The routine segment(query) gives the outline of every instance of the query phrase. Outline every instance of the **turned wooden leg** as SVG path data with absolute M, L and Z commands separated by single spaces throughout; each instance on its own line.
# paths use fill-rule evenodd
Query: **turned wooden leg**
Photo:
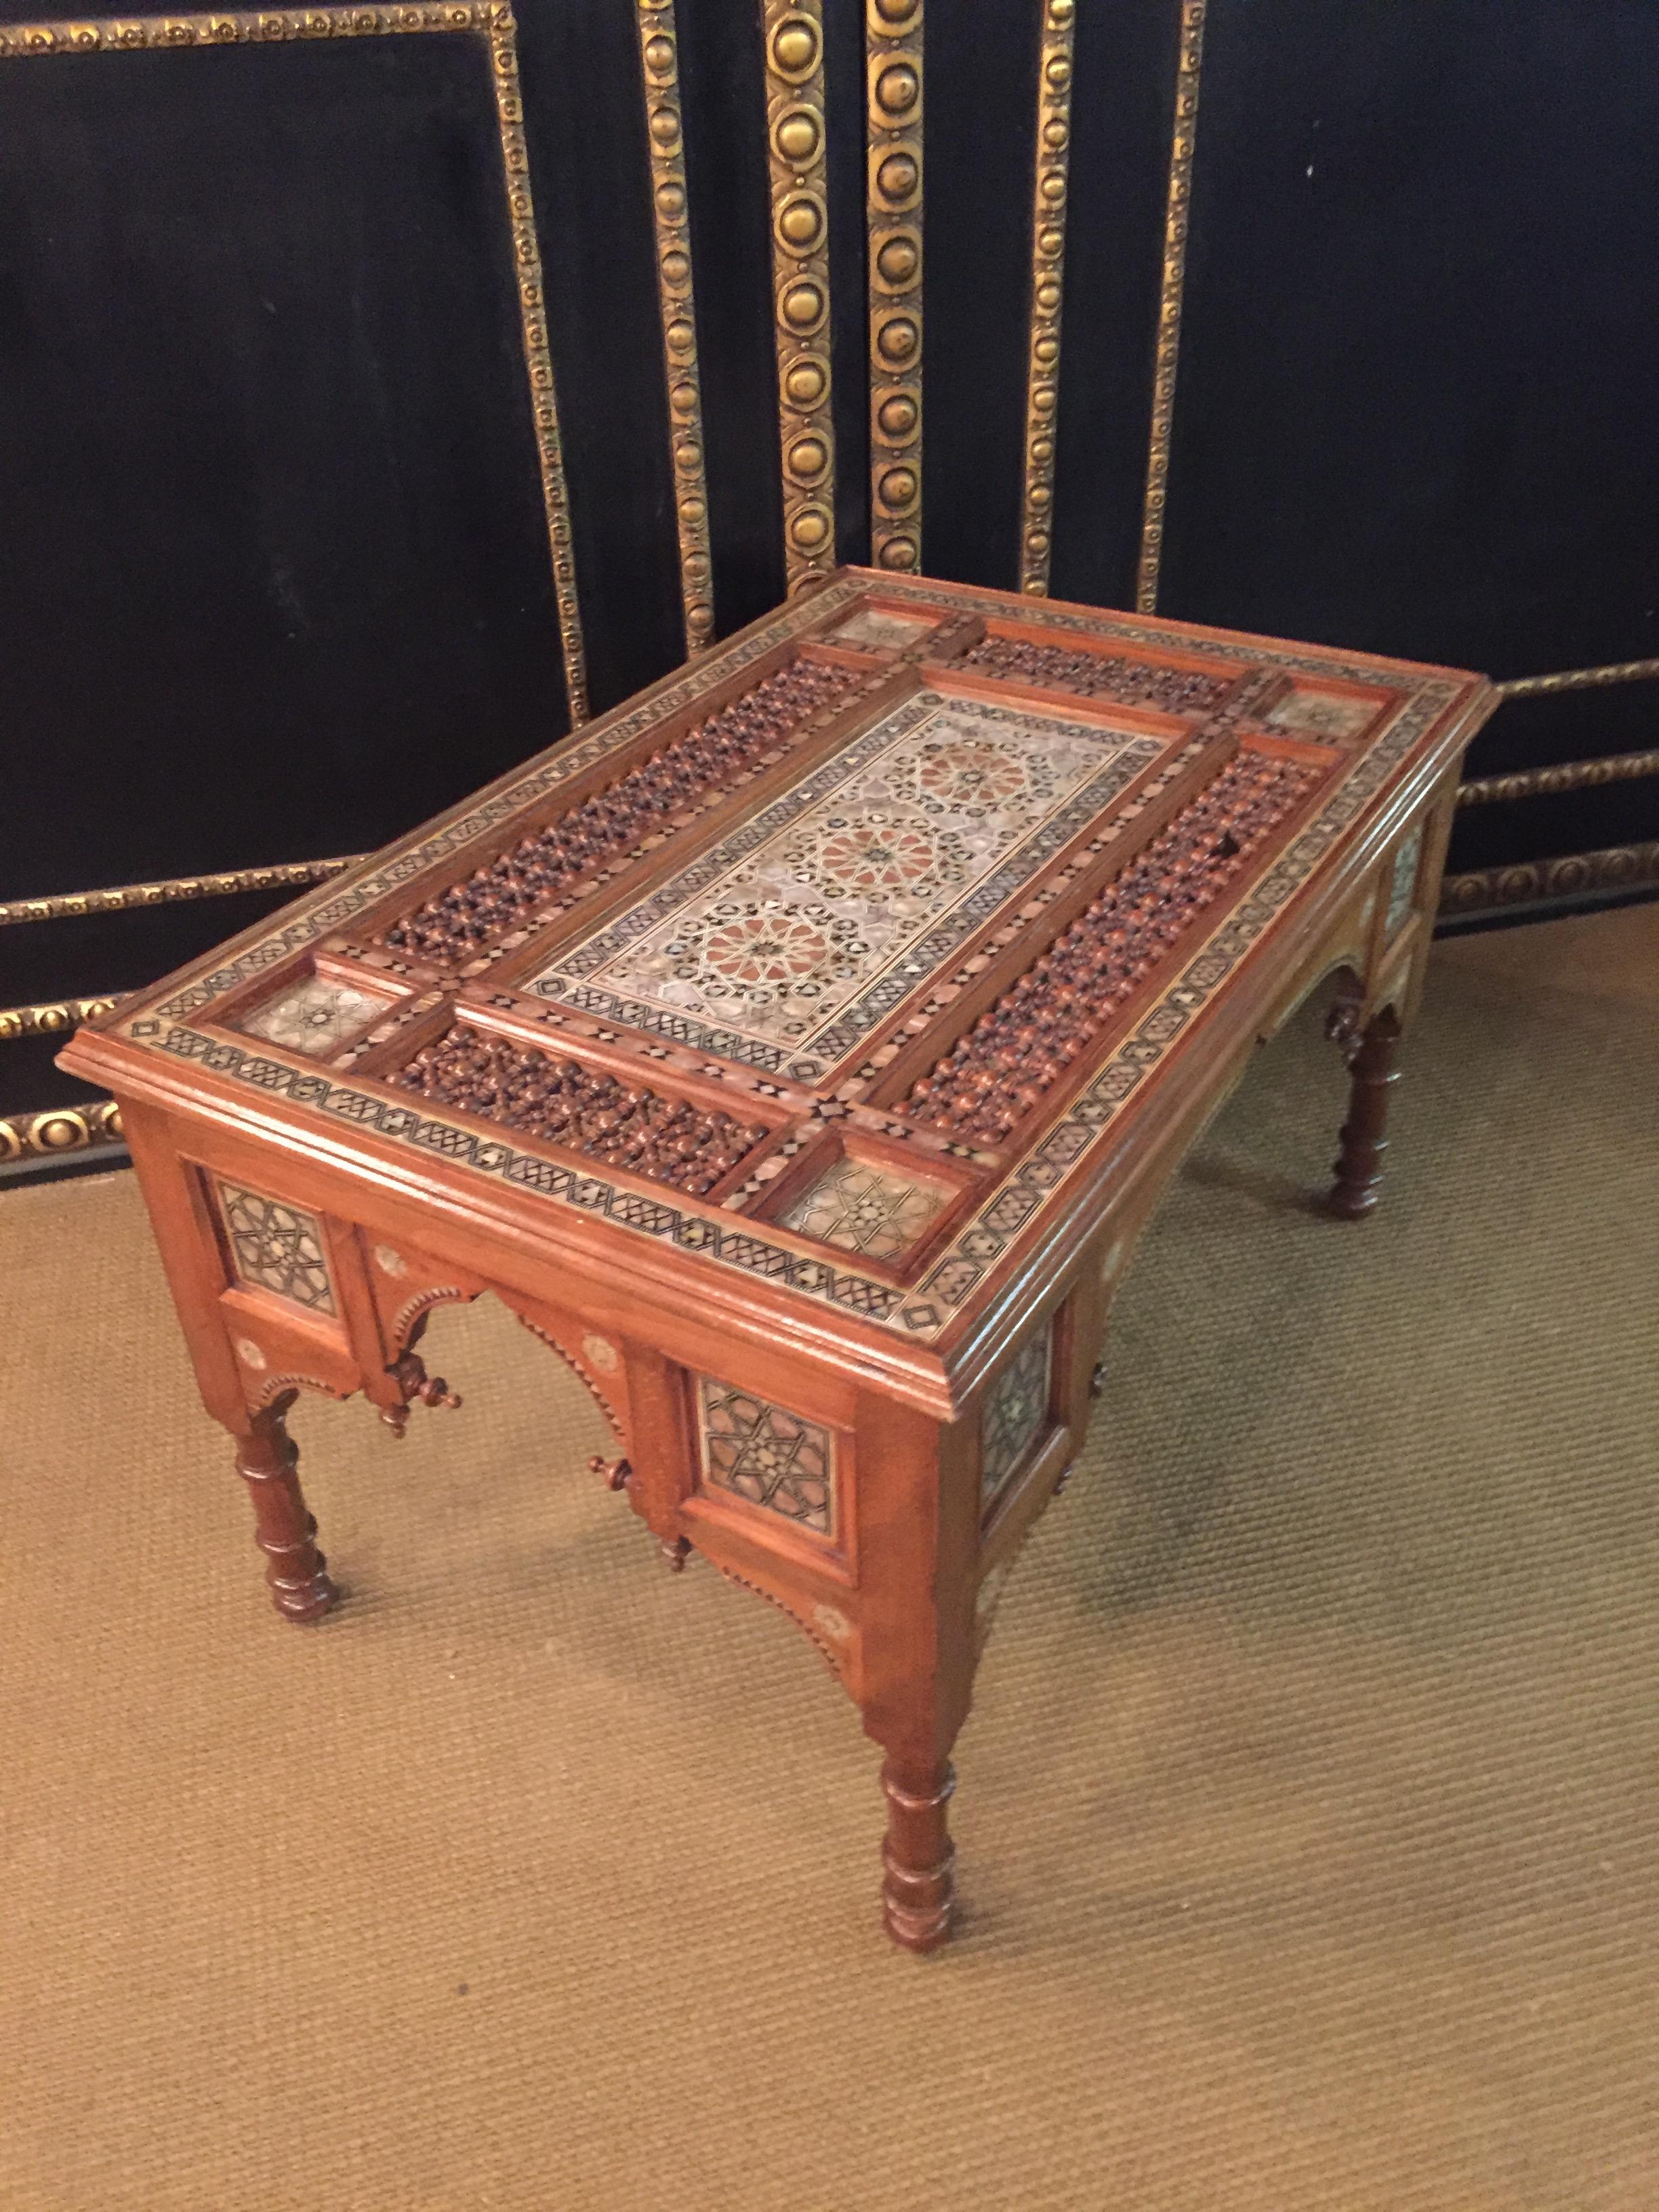
M 255 1414 L 252 1431 L 238 1439 L 237 1468 L 250 1488 L 256 1521 L 256 1543 L 267 1557 L 266 1577 L 276 1608 L 287 1619 L 304 1623 L 321 1619 L 337 1601 L 338 1591 L 326 1572 L 326 1561 L 315 1544 L 316 1522 L 307 1512 L 296 1474 L 297 1449 L 286 1430 L 283 1407 L 276 1407 Z
M 1334 1165 L 1335 1180 L 1328 1201 L 1331 1211 L 1344 1218 L 1360 1218 L 1378 1203 L 1390 1089 L 1399 1076 L 1394 1063 L 1401 1028 L 1393 1008 L 1383 1008 L 1354 1042 L 1349 1055 L 1352 1085 L 1348 1116 L 1340 1131 L 1339 1156 Z
M 947 1940 L 954 1903 L 954 1848 L 947 1831 L 947 1809 L 955 1785 L 954 1771 L 946 1760 L 927 1771 L 910 1771 L 891 1756 L 884 1764 L 880 1781 L 889 1805 L 887 1832 L 883 1847 L 883 1907 L 887 1932 L 900 1946 L 918 1953 L 933 1950 Z

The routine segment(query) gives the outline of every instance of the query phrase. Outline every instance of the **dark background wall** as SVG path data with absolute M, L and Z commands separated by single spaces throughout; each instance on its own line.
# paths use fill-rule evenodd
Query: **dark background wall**
M 385 841 L 565 729 L 562 659 L 485 40 L 417 35 L 0 59 L 0 707 L 6 738 L 0 901 L 357 851 Z M 1526 676 L 1659 655 L 1659 413 L 1647 402 L 1658 341 L 1659 15 L 1636 0 L 1214 0 L 1207 10 L 1159 611 Z M 593 706 L 611 705 L 681 657 L 679 592 L 638 37 L 633 0 L 520 0 L 518 46 Z M 1016 585 L 1040 0 L 933 0 L 927 51 L 925 567 L 948 578 Z M 1082 0 L 1078 12 L 1052 590 L 1098 605 L 1133 604 L 1140 540 L 1180 0 Z M 782 596 L 764 95 L 758 9 L 747 0 L 678 0 L 718 628 L 731 630 Z M 841 554 L 865 556 L 862 19 L 855 0 L 825 0 Z M 270 892 L 0 929 L 0 1006 L 139 985 L 281 902 Z M 1466 811 L 1451 865 L 1467 870 L 1659 837 L 1659 780 Z M 1480 740 L 1473 775 L 1652 746 L 1655 683 L 1646 682 L 1514 701 Z M 0 1043 L 0 1110 L 40 1108 L 78 1096 L 41 1038 Z

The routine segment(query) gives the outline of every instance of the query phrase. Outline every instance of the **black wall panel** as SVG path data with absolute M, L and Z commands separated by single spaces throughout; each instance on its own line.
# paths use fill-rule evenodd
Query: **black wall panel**
M 3 890 L 6 896 L 361 849 L 450 799 L 563 728 L 558 642 L 487 60 L 476 40 L 416 38 L 94 55 L 0 64 L 0 661 L 9 730 Z
M 1004 588 L 1018 587 L 1030 264 L 1030 221 L 1039 25 L 1037 11 L 995 0 L 955 0 L 947 40 L 935 40 L 928 55 L 925 97 L 925 166 L 923 562 L 930 574 Z
M 1659 414 L 1652 404 L 1653 363 L 1659 348 L 1659 265 L 1652 249 L 1659 199 L 1659 18 L 1646 0 L 1406 0 L 1335 7 L 1319 0 L 1212 0 L 1206 36 L 1162 605 L 1169 613 L 1480 667 L 1501 677 L 1659 653 Z

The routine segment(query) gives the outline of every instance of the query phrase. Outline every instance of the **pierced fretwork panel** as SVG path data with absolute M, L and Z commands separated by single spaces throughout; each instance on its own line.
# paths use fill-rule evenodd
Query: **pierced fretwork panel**
M 218 1200 L 235 1273 L 240 1281 L 321 1314 L 334 1315 L 337 1310 L 320 1225 L 316 1217 L 292 1206 L 227 1182 L 218 1184 Z
M 1047 1322 L 1024 1340 L 999 1375 L 985 1401 L 981 1422 L 981 1504 L 988 1507 L 1018 1471 L 1046 1425 L 1049 1399 L 1052 1324 Z
M 817 1534 L 829 1535 L 833 1528 L 833 1445 L 829 1430 L 732 1386 L 700 1376 L 698 1382 L 702 1466 L 706 1482 Z

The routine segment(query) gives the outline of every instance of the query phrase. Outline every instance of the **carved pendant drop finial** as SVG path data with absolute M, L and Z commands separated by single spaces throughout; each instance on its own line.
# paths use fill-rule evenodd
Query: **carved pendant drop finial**
M 386 1370 L 403 1394 L 404 1404 L 382 1409 L 381 1419 L 399 1438 L 406 1431 L 410 1406 L 417 1401 L 426 1405 L 459 1409 L 463 1402 L 459 1395 L 451 1391 L 444 1377 L 429 1378 L 419 1354 L 408 1351 Z

